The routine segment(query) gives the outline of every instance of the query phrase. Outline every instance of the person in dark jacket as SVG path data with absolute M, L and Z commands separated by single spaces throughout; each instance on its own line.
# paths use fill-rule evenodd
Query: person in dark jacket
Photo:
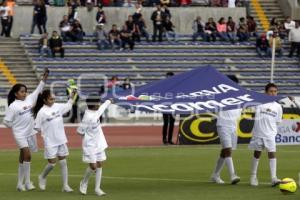
M 52 36 L 49 40 L 49 46 L 51 50 L 53 58 L 54 56 L 55 58 L 55 53 L 58 52 L 59 52 L 62 59 L 64 56 L 64 50 L 61 37 L 58 35 L 57 31 L 53 31 Z
M 105 24 L 106 22 L 106 18 L 105 14 L 103 10 L 103 6 L 101 4 L 100 6 L 99 4 L 98 9 L 96 16 L 96 20 L 97 24 Z
M 159 33 L 158 37 L 160 42 L 162 42 L 163 27 L 163 23 L 165 19 L 165 13 L 161 10 L 161 6 L 159 5 L 157 5 L 157 10 L 153 12 L 151 16 L 151 20 L 153 21 L 153 36 L 152 41 L 154 42 L 156 41 L 157 33 L 158 31 Z
M 163 128 L 162 132 L 163 138 L 163 144 L 167 145 L 168 144 L 174 144 L 172 140 L 174 127 L 175 119 L 173 115 L 171 114 L 163 114 Z M 168 72 L 166 75 L 167 79 L 175 74 L 172 72 Z
M 47 32 L 46 27 L 47 15 L 46 8 L 45 4 L 43 0 L 39 0 L 35 6 L 34 7 L 34 15 L 39 32 L 39 34 L 45 33 Z M 43 31 L 42 29 L 43 27 Z

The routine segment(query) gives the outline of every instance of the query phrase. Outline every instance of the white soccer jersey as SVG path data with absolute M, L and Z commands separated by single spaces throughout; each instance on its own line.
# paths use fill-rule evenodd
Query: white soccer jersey
M 82 146 L 84 155 L 89 155 L 104 151 L 108 146 L 100 124 L 100 117 L 111 103 L 111 101 L 107 100 L 106 102 L 101 105 L 99 109 L 95 111 L 87 109 L 85 112 L 81 123 L 77 130 L 77 132 L 83 136 Z
M 254 127 L 252 132 L 254 137 L 263 138 L 274 138 L 277 134 L 277 128 L 278 124 L 282 121 L 282 117 L 283 111 L 281 105 L 275 102 L 271 102 L 271 103 L 264 104 L 256 107 L 255 110 L 255 118 Z
M 217 126 L 222 127 L 226 127 L 230 128 L 235 129 L 237 128 L 237 124 L 238 120 L 241 116 L 242 109 L 234 109 L 236 110 L 220 111 L 218 114 L 217 122 Z
M 72 107 L 72 99 L 68 99 L 70 100 L 65 104 L 55 103 L 50 107 L 46 105 L 44 105 L 38 113 L 35 122 L 35 126 L 34 128 L 41 131 L 41 134 L 43 138 L 45 147 L 52 147 L 67 143 L 67 140 L 64 128 L 63 119 L 63 114 L 64 114 L 70 111 Z
M 15 138 L 25 138 L 32 135 L 36 134 L 36 131 L 34 129 L 34 119 L 32 113 L 32 109 L 35 105 L 37 100 L 38 94 L 43 90 L 45 83 L 41 81 L 35 91 L 26 97 L 24 101 L 16 99 L 13 103 L 11 103 L 6 112 L 3 122 L 6 126 L 11 127 Z

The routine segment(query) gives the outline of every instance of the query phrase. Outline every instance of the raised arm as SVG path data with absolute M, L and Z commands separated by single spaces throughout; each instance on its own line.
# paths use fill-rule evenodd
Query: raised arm
M 31 102 L 34 105 L 36 103 L 39 93 L 41 93 L 45 85 L 45 83 L 48 78 L 49 72 L 48 68 L 45 68 L 44 73 L 42 79 L 39 84 L 37 88 L 29 95 L 27 97 Z
M 110 100 L 106 100 L 99 108 L 97 111 L 97 116 L 98 114 L 97 118 L 99 118 L 101 116 L 111 103 L 111 101 Z

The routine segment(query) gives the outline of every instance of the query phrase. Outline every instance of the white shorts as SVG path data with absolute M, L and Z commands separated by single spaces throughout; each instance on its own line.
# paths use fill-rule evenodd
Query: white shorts
M 83 154 L 83 162 L 87 163 L 91 163 L 102 162 L 106 160 L 107 159 L 105 151 L 101 151 L 103 152 L 99 152 L 94 154 L 87 155 Z
M 33 152 L 37 152 L 38 150 L 37 139 L 36 135 L 31 135 L 33 136 L 29 136 L 25 138 L 15 138 L 16 142 L 17 145 L 19 149 L 26 148 L 24 147 L 29 147 L 29 149 Z
M 45 147 L 44 154 L 44 158 L 47 159 L 53 159 L 59 156 L 63 157 L 64 156 L 68 156 L 69 154 L 68 148 L 66 144 L 62 144 L 62 145 L 51 147 Z
M 223 149 L 228 148 L 232 148 L 234 151 L 237 147 L 237 142 L 238 138 L 236 133 L 236 129 L 229 128 L 227 127 L 223 127 L 217 126 L 217 131 L 220 139 L 220 143 L 221 143 Z
M 261 151 L 265 149 L 269 152 L 276 152 L 276 145 L 275 138 L 266 139 L 268 138 L 266 138 L 252 137 L 250 142 L 249 144 L 249 148 L 250 150 Z

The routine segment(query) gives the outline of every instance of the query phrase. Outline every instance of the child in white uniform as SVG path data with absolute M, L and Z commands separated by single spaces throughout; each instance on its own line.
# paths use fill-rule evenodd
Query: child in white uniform
M 22 84 L 17 84 L 13 86 L 8 95 L 8 110 L 7 110 L 3 121 L 4 125 L 11 128 L 17 145 L 20 150 L 19 162 L 18 173 L 18 177 L 17 190 L 20 191 L 31 190 L 35 189 L 34 185 L 31 183 L 30 178 L 31 151 L 36 153 L 37 149 L 36 132 L 34 129 L 34 120 L 32 114 L 32 109 L 35 105 L 39 94 L 43 89 L 49 73 L 48 69 L 45 70 L 42 80 L 39 84 L 35 91 L 31 94 L 27 96 L 27 87 Z M 24 185 L 24 179 L 25 181 L 25 188 Z
M 277 128 L 282 119 L 282 113 L 283 113 L 281 105 L 276 102 L 272 102 L 255 107 L 255 121 L 253 131 L 252 130 L 253 135 L 250 142 L 249 147 L 252 150 L 254 150 L 254 156 L 252 162 L 252 167 L 251 172 L 250 183 L 253 187 L 258 185 L 257 174 L 257 170 L 262 150 L 266 149 L 268 153 L 269 162 L 271 177 L 271 185 L 274 186 L 278 185 L 281 181 L 277 178 L 276 171 L 276 158 L 275 154 L 276 150 L 276 145 L 275 138 L 277 134 Z M 265 93 L 271 96 L 276 96 L 278 91 L 276 85 L 270 82 L 265 88 Z
M 242 109 L 234 109 L 236 110 L 221 111 L 218 113 L 217 122 L 216 127 L 217 125 L 217 130 L 220 140 L 221 146 L 222 144 L 222 149 L 220 153 L 220 156 L 217 161 L 216 166 L 211 178 L 211 181 L 218 184 L 224 184 L 224 182 L 220 176 L 221 171 L 225 163 L 228 169 L 230 176 L 231 180 L 231 184 L 236 184 L 240 181 L 240 177 L 236 175 L 233 163 L 232 156 L 232 150 L 235 150 L 237 146 L 237 140 L 238 138 L 236 133 L 237 131 L 238 120 L 241 116 Z M 238 78 L 232 75 L 227 77 L 233 81 L 238 83 Z
M 108 146 L 101 127 L 100 122 L 100 117 L 111 103 L 111 100 L 106 100 L 99 108 L 100 98 L 95 95 L 90 95 L 86 100 L 87 105 L 87 109 L 84 114 L 82 122 L 77 130 L 77 131 L 83 138 L 82 144 L 83 152 L 83 162 L 88 163 L 89 167 L 86 170 L 84 177 L 80 183 L 80 192 L 85 195 L 87 191 L 88 184 L 89 178 L 94 172 L 96 176 L 95 179 L 95 192 L 99 197 L 106 194 L 100 189 L 102 174 L 102 162 L 106 160 L 105 150 Z
M 54 167 L 56 163 L 56 158 L 58 158 L 61 168 L 62 177 L 63 181 L 63 185 L 62 192 L 73 192 L 72 188 L 68 184 L 68 170 L 66 158 L 69 154 L 67 144 L 67 139 L 64 128 L 63 119 L 63 115 L 71 110 L 73 103 L 72 96 L 74 96 L 74 92 L 67 103 L 63 104 L 59 103 L 55 103 L 55 98 L 53 94 L 51 94 L 50 90 L 45 90 L 39 97 L 34 112 L 35 118 L 35 130 L 40 131 L 44 142 L 45 149 L 44 153 L 44 157 L 48 160 L 48 163 L 41 174 L 39 176 L 39 187 L 42 191 L 46 189 L 46 179 L 47 175 L 51 172 Z

